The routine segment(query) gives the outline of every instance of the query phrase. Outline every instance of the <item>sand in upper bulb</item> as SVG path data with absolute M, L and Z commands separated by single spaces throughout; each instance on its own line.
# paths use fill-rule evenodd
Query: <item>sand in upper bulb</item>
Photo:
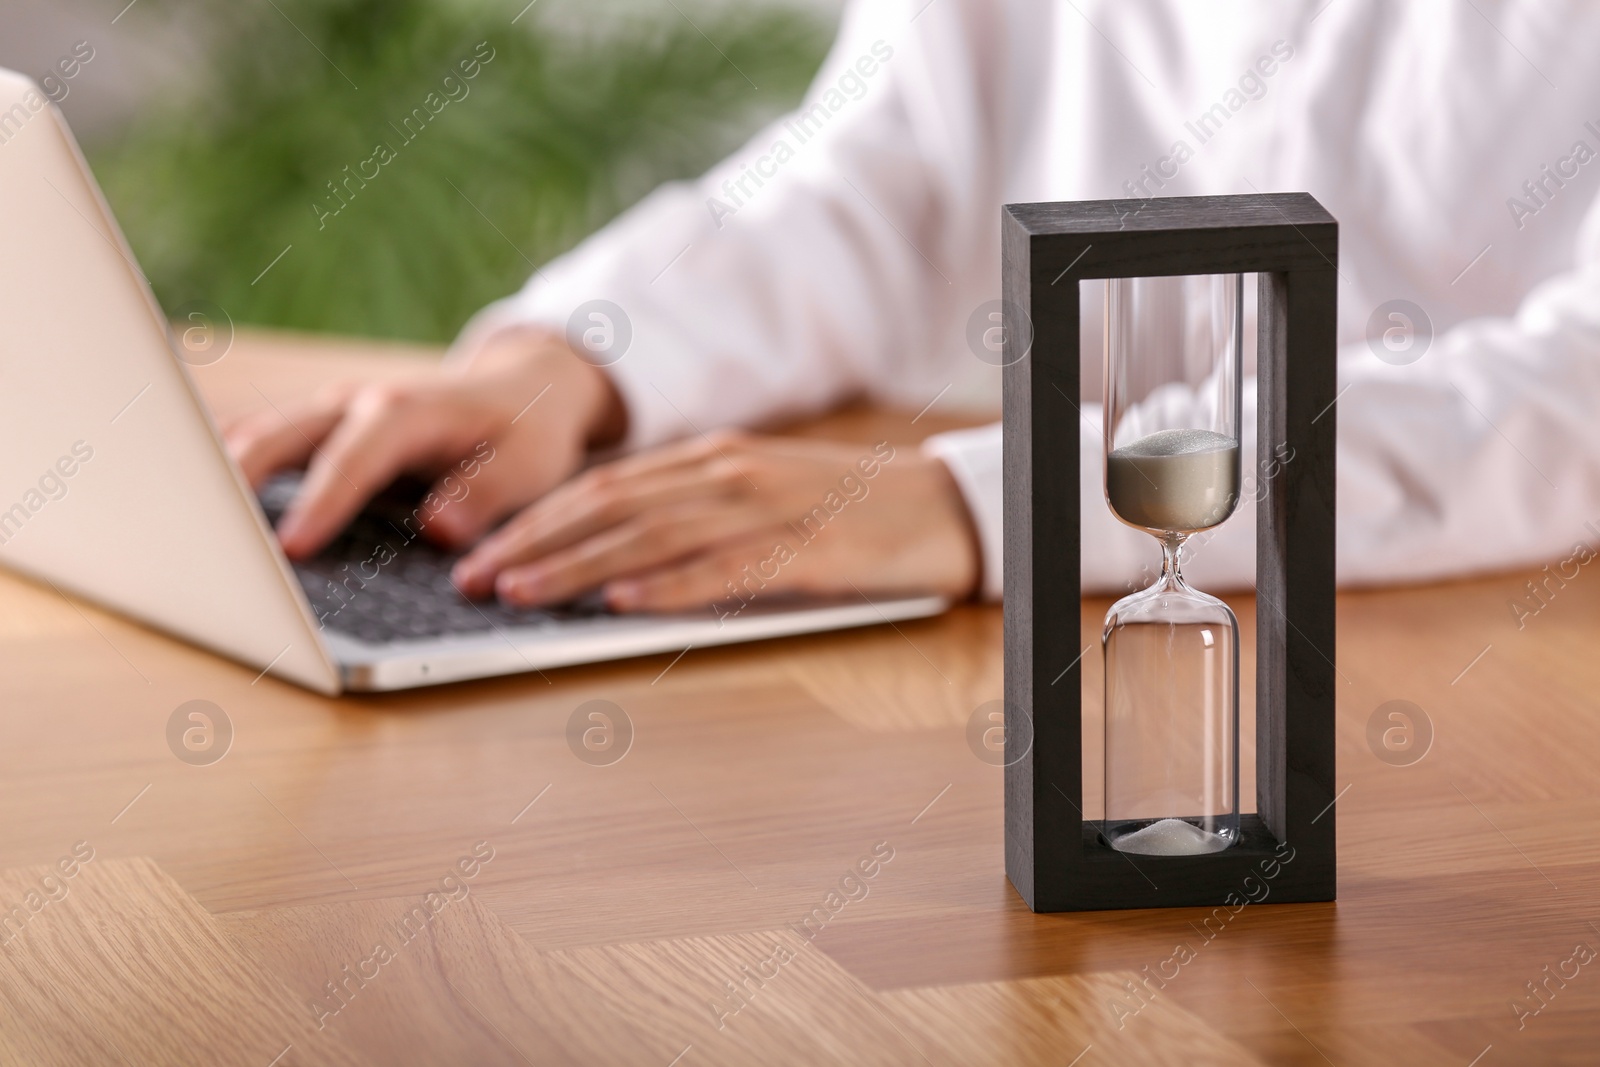
M 1160 430 L 1111 451 L 1107 458 L 1106 490 L 1110 507 L 1127 522 L 1150 529 L 1188 533 L 1213 526 L 1227 518 L 1238 498 L 1239 442 L 1234 438 L 1207 429 Z

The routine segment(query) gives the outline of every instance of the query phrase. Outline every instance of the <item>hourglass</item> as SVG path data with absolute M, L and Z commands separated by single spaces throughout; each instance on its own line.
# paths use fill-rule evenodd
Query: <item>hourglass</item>
M 1032 742 L 1004 767 L 1006 875 L 1035 911 L 1333 900 L 1336 891 L 1334 721 L 1334 493 L 1338 223 L 1307 193 L 1007 205 L 1002 214 L 1004 444 L 1005 732 Z M 1186 584 L 1181 566 L 1196 537 L 1226 521 L 1244 493 L 1253 500 L 1256 526 L 1254 804 L 1240 798 L 1239 626 L 1226 604 Z M 1085 747 L 1083 664 L 1094 661 L 1082 629 L 1103 611 L 1081 603 L 1079 574 L 1104 562 L 1082 558 L 1082 510 L 1108 507 L 1117 518 L 1147 533 L 1163 567 L 1148 587 L 1116 601 L 1105 618 L 1105 749 Z M 1081 281 L 1105 278 L 1108 292 L 1107 393 L 1103 425 L 1096 428 L 1079 396 Z M 1294 456 L 1270 469 L 1241 451 L 1241 283 L 1248 274 L 1257 278 L 1256 447 L 1263 456 Z M 1103 760 L 1105 809 L 1084 793 Z
M 1237 504 L 1240 484 L 1241 280 L 1238 274 L 1113 279 L 1107 283 L 1104 428 L 1106 502 L 1119 520 L 1150 533 L 1161 544 L 1161 571 L 1151 586 L 1116 601 L 1106 616 L 1102 641 L 1105 665 L 1105 814 L 1101 832 L 1113 849 L 1149 855 L 1191 855 L 1221 851 L 1238 838 L 1238 626 L 1227 604 L 1187 585 L 1180 569 L 1186 539 L 1225 522 Z

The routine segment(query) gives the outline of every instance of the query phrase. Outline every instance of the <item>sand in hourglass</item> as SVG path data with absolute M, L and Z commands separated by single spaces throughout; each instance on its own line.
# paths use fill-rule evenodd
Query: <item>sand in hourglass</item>
M 1160 430 L 1111 451 L 1107 457 L 1106 493 L 1112 509 L 1126 521 L 1148 529 L 1187 532 L 1213 527 L 1228 517 L 1238 496 L 1239 442 L 1234 438 L 1205 429 Z
M 1105 634 L 1106 839 L 1119 851 L 1148 855 L 1192 855 L 1220 851 L 1232 845 L 1237 830 L 1235 772 L 1237 757 L 1232 690 L 1237 651 L 1235 630 L 1220 619 L 1206 622 L 1122 622 Z

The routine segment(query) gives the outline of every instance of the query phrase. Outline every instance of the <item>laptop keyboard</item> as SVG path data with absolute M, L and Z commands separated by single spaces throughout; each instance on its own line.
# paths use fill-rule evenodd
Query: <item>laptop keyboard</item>
M 426 487 L 406 479 L 379 496 L 317 558 L 292 565 L 322 627 L 372 644 L 484 633 L 514 628 L 566 626 L 579 621 L 611 617 L 596 596 L 551 609 L 511 609 L 494 600 L 472 601 L 462 596 L 450 580 L 450 569 L 460 556 L 445 552 L 418 534 L 415 507 Z M 262 487 L 259 496 L 270 521 L 275 524 L 300 484 L 298 473 L 277 476 Z

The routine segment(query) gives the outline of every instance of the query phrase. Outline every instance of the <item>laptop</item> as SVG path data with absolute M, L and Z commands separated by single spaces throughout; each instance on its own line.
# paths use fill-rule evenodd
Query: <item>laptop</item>
M 940 596 L 822 603 L 755 597 L 738 613 L 699 612 L 678 616 L 613 615 L 591 598 L 548 610 L 521 610 L 461 597 L 447 577 L 455 557 L 408 533 L 418 485 L 391 485 L 318 559 L 291 565 L 270 526 L 296 489 L 293 475 L 272 480 L 257 497 L 231 459 L 145 280 L 59 111 L 28 78 L 0 69 L 0 564 L 67 594 L 80 596 L 267 673 L 327 694 L 388 690 L 935 615 L 949 606 Z

